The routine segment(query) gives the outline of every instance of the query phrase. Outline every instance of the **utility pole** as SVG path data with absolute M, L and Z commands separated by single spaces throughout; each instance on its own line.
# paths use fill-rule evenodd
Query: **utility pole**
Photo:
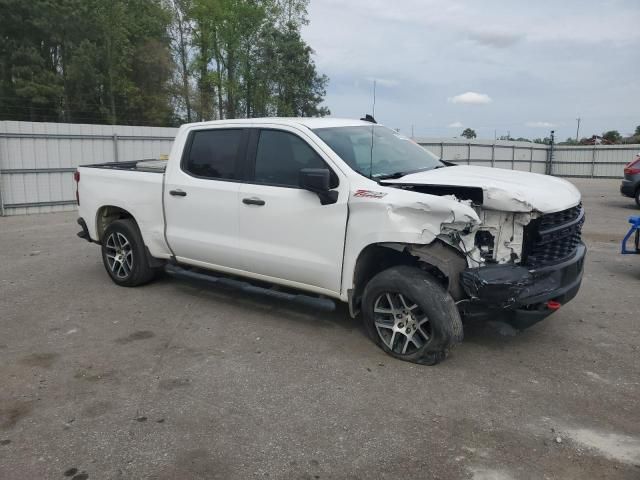
M 575 120 L 577 120 L 576 140 L 576 144 L 578 142 L 579 138 L 579 131 L 581 119 L 579 117 Z

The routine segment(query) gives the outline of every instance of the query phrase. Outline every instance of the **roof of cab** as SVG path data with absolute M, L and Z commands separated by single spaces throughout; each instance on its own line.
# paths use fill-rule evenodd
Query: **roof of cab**
M 190 127 L 227 124 L 225 125 L 260 124 L 267 124 L 289 126 L 305 126 L 310 129 L 338 127 L 353 126 L 370 126 L 372 123 L 361 120 L 341 118 L 325 117 L 266 117 L 262 118 L 232 119 L 192 123 L 183 125 L 183 127 Z

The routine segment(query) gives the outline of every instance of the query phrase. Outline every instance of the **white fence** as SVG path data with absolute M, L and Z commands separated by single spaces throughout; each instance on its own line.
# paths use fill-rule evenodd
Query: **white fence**
M 621 178 L 624 165 L 630 162 L 640 151 L 640 144 L 628 145 L 561 146 L 555 145 L 552 149 L 546 145 L 523 142 L 445 139 L 415 139 L 418 143 L 443 159 L 460 164 L 487 166 L 540 173 L 547 173 L 558 176 L 575 177 Z
M 75 196 L 72 175 L 78 165 L 85 164 L 155 158 L 169 153 L 177 129 L 169 128 L 0 121 L 0 215 L 9 215 L 70 210 L 75 208 Z M 420 144 L 445 160 L 464 164 L 481 165 L 565 176 L 614 178 L 622 176 L 622 169 L 640 150 L 640 145 L 574 147 L 555 146 L 552 153 L 548 146 L 523 142 L 445 139 L 417 139 Z
M 158 157 L 169 152 L 177 129 L 173 128 L 46 123 L 0 121 L 0 215 L 8 215 L 73 210 L 75 206 L 75 191 L 72 175 L 78 165 L 95 163 L 123 161 Z

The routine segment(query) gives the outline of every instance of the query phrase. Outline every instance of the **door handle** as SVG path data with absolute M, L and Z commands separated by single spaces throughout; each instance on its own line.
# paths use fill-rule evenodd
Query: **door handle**
M 245 198 L 241 201 L 245 204 L 250 205 L 264 206 L 265 205 L 265 201 L 261 199 L 254 197 L 250 198 Z
M 182 190 L 178 189 L 177 190 L 173 190 L 169 191 L 169 194 L 173 196 L 179 196 L 183 197 L 187 195 L 187 193 Z

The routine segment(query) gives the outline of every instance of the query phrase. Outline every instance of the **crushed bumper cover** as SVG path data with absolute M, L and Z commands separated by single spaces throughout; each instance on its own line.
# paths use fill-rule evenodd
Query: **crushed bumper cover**
M 482 316 L 500 313 L 506 315 L 507 320 L 516 328 L 523 329 L 536 323 L 555 311 L 547 307 L 547 302 L 552 301 L 564 304 L 576 296 L 582 280 L 586 247 L 581 243 L 572 257 L 560 263 L 545 267 L 531 270 L 524 266 L 514 265 L 498 265 L 467 269 L 461 275 L 461 284 L 469 299 L 463 313 L 473 316 Z

